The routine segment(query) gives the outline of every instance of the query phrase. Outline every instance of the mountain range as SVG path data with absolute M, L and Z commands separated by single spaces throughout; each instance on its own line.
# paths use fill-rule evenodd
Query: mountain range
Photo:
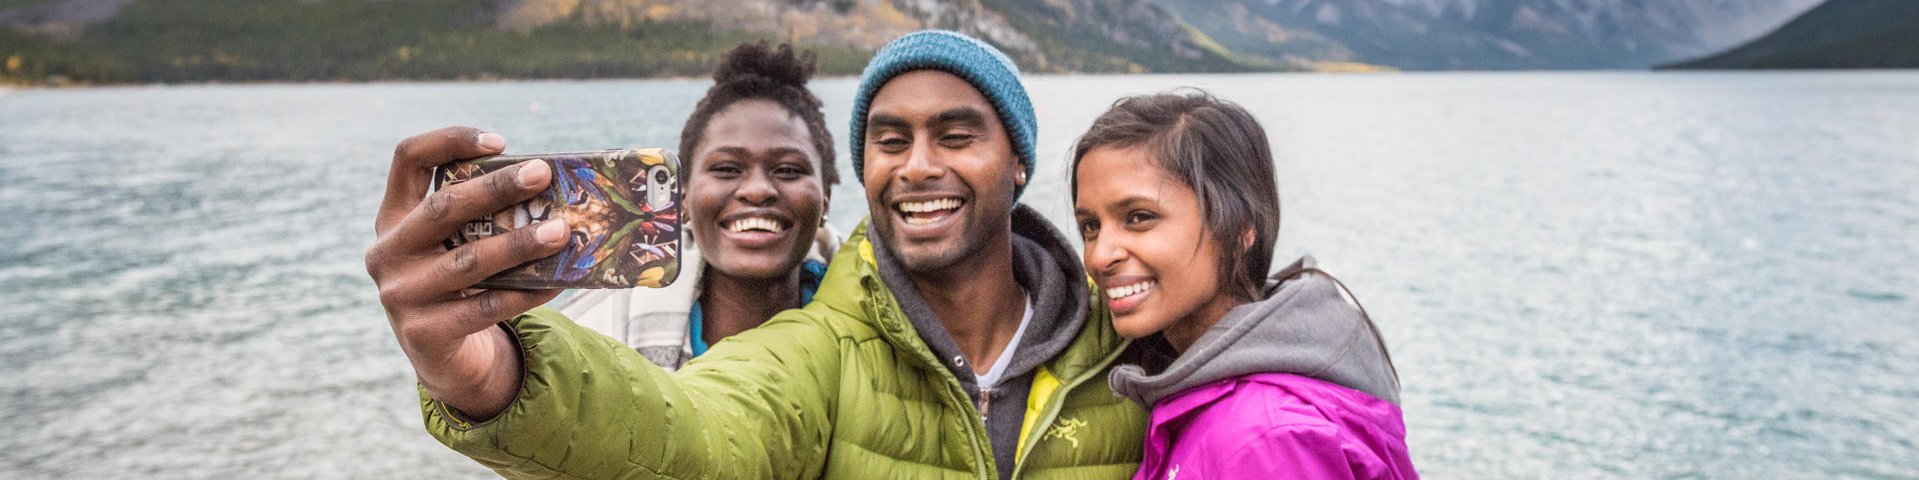
M 1228 59 L 1228 55 L 1148 0 L 1052 0 L 1043 2 L 1010 0 L 510 0 L 502 2 L 496 26 L 521 31 L 569 23 L 634 25 L 647 22 L 680 21 L 704 23 L 721 30 L 760 32 L 783 38 L 870 51 L 907 32 L 929 28 L 956 30 L 976 36 L 999 46 L 1028 68 L 1041 71 L 1240 71 L 1248 68 Z
M 1813 68 L 1919 68 L 1919 0 L 1830 0 L 1756 40 L 1718 54 L 1662 67 L 1680 69 Z
M 1723 51 L 1774 29 L 1820 3 L 1816 0 L 598 0 L 0 0 L 0 81 L 157 82 L 677 76 L 704 74 L 714 56 L 735 44 L 757 38 L 789 42 L 816 51 L 827 74 L 856 73 L 870 53 L 904 32 L 933 27 L 966 32 L 999 46 L 1030 72 L 1214 72 L 1298 70 L 1639 69 Z M 1918 3 L 1913 0 L 1834 0 L 1830 3 Z
M 1598 69 L 1639 68 L 1705 54 L 1738 44 L 1783 23 L 1820 0 L 1162 0 L 1167 9 L 1209 35 L 1230 50 L 1285 65 L 1309 65 L 1329 61 L 1358 62 L 1411 70 L 1486 69 Z

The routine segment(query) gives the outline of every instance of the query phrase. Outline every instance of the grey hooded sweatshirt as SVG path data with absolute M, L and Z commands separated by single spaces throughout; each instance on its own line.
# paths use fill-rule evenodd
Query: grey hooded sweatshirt
M 1394 404 L 1399 405 L 1399 381 L 1381 337 L 1364 311 L 1332 276 L 1318 269 L 1314 258 L 1307 256 L 1268 278 L 1265 299 L 1235 307 L 1160 372 L 1148 372 L 1148 366 L 1133 364 L 1116 367 L 1109 379 L 1113 390 L 1150 408 L 1163 398 L 1211 383 L 1257 373 L 1288 373 L 1314 378 L 1357 390 Z
M 998 386 L 982 386 L 956 343 L 883 240 L 872 242 L 880 273 L 904 314 L 930 348 L 944 363 L 983 414 L 999 478 L 1010 478 L 1014 466 L 1018 440 L 1033 379 L 1038 367 L 1063 352 L 1076 337 L 1087 316 L 1091 294 L 1078 258 L 1065 237 L 1034 209 L 1020 203 L 1012 212 L 1014 280 L 1028 293 L 1033 318 L 1021 337 L 1013 339 L 1010 361 Z

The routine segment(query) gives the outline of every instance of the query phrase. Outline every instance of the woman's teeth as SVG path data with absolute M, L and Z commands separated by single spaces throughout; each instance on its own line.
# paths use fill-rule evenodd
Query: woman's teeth
M 753 230 L 759 230 L 774 233 L 780 233 L 783 229 L 778 222 L 770 219 L 762 218 L 745 218 L 733 222 L 728 230 L 735 233 Z
M 1152 289 L 1157 284 L 1152 281 L 1143 282 L 1124 286 L 1109 288 L 1106 292 L 1109 298 L 1116 299 L 1128 297 L 1143 293 Z
M 899 204 L 899 210 L 906 214 L 905 219 L 908 224 L 920 225 L 932 223 L 937 215 L 924 215 L 947 210 L 958 209 L 962 204 L 961 200 L 954 198 L 947 198 L 934 200 L 917 202 L 903 202 Z

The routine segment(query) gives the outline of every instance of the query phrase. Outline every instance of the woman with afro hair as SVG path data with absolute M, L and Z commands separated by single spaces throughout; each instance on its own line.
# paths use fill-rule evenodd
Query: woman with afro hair
M 806 86 L 817 67 L 813 55 L 784 44 L 774 47 L 763 42 L 740 45 L 723 56 L 714 72 L 715 83 L 697 105 L 683 128 L 678 152 L 683 159 L 684 222 L 692 241 L 683 243 L 682 271 L 694 274 L 662 289 L 595 290 L 564 297 L 553 305 L 576 322 L 614 338 L 667 370 L 674 370 L 724 338 L 761 324 L 779 311 L 805 306 L 818 286 L 838 242 L 826 221 L 831 188 L 837 181 L 833 140 L 825 125 L 820 101 Z

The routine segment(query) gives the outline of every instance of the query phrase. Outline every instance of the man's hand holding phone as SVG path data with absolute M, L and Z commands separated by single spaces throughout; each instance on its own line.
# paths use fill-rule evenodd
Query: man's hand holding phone
M 379 297 L 399 343 L 427 392 L 471 419 L 489 419 L 504 410 L 518 392 L 521 359 L 507 333 L 494 325 L 553 299 L 561 290 L 473 290 L 471 286 L 503 271 L 558 252 L 567 244 L 565 221 L 554 219 L 448 249 L 443 243 L 473 219 L 483 217 L 529 199 L 546 190 L 554 174 L 546 162 L 525 162 L 426 194 L 436 167 L 450 162 L 501 153 L 506 145 L 503 136 L 468 127 L 449 127 L 406 138 L 395 150 L 384 198 L 376 220 L 377 239 L 365 254 L 367 270 L 379 288 Z

